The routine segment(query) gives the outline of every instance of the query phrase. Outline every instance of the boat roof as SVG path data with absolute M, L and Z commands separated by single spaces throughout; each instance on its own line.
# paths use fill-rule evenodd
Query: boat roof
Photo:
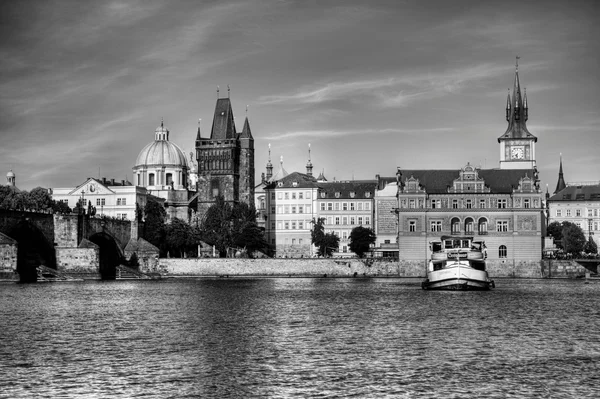
M 454 235 L 450 236 L 443 236 L 442 235 L 441 240 L 454 239 L 464 239 L 473 240 L 473 237 L 471 236 L 457 236 Z

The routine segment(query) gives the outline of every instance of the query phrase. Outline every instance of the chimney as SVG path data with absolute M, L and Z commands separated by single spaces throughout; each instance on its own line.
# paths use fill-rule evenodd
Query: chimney
M 106 184 L 106 177 L 102 177 L 102 182 L 105 186 Z
M 125 186 L 125 180 L 121 180 L 122 186 Z
M 115 179 L 113 178 L 111 178 L 111 185 L 114 186 L 115 184 Z

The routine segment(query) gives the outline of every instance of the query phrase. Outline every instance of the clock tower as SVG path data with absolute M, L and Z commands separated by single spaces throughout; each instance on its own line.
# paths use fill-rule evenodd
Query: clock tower
M 522 98 L 521 93 L 518 71 L 518 59 L 521 57 L 517 57 L 517 61 L 515 67 L 515 77 L 512 98 L 509 90 L 506 108 L 506 118 L 508 125 L 506 132 L 497 140 L 500 145 L 500 169 L 532 169 L 536 166 L 535 155 L 535 145 L 537 138 L 530 133 L 525 125 L 528 118 L 528 110 L 526 90 Z

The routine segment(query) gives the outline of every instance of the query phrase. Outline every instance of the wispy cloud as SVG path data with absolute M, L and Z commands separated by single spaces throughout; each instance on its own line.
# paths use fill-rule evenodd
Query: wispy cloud
M 343 136 L 364 135 L 376 135 L 399 134 L 422 134 L 437 133 L 452 132 L 457 129 L 450 127 L 440 127 L 438 128 L 408 129 L 396 128 L 372 129 L 338 130 L 302 130 L 283 133 L 278 133 L 275 135 L 265 137 L 265 140 L 277 141 L 298 138 L 331 138 Z
M 435 72 L 416 72 L 378 78 L 341 82 L 330 82 L 319 88 L 310 87 L 290 94 L 280 94 L 263 96 L 259 98 L 258 102 L 263 105 L 286 104 L 294 105 L 303 104 L 315 104 L 338 100 L 359 99 L 366 97 L 373 97 L 378 101 L 378 105 L 384 107 L 402 107 L 417 101 L 439 97 L 464 90 L 468 84 L 489 79 L 506 73 L 506 67 L 490 63 L 485 63 L 475 66 Z

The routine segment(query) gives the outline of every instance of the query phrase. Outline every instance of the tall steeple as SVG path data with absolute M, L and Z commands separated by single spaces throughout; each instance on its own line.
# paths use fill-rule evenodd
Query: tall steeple
M 497 139 L 500 146 L 500 169 L 533 169 L 536 163 L 535 154 L 535 145 L 537 138 L 529 132 L 525 122 L 528 120 L 528 108 L 526 92 L 523 97 L 521 92 L 518 61 L 520 57 L 516 57 L 515 70 L 512 93 L 509 88 L 505 110 L 505 115 L 508 125 L 504 134 Z
M 269 142 L 268 149 L 268 162 L 266 166 L 266 180 L 269 182 L 273 175 L 273 165 L 271 162 L 271 145 Z
M 560 191 L 567 187 L 564 179 L 562 161 L 562 154 L 560 154 L 560 159 L 559 174 L 557 183 L 556 188 L 553 194 L 555 194 Z
M 308 147 L 308 161 L 306 167 L 306 173 L 307 175 L 312 176 L 313 174 L 313 165 L 311 161 L 311 145 L 309 142 Z

